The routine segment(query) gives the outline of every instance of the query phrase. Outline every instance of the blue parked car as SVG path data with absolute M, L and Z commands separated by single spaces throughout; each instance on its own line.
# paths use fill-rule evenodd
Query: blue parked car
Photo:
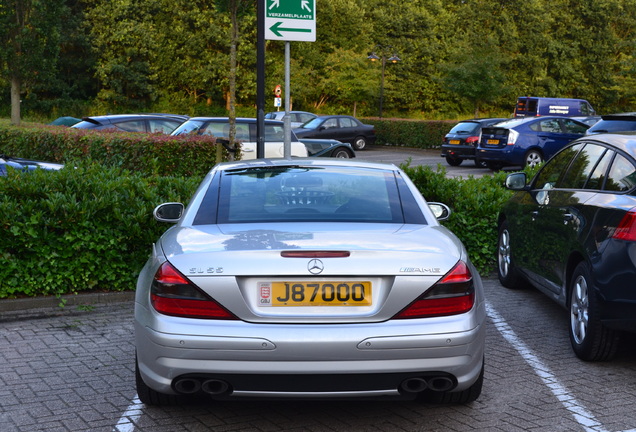
M 519 118 L 496 124 L 490 127 L 483 128 L 476 156 L 478 163 L 483 163 L 492 170 L 498 170 L 505 166 L 534 166 L 548 159 L 574 139 L 583 137 L 589 126 L 579 121 L 563 117 L 532 117 L 530 118 Z

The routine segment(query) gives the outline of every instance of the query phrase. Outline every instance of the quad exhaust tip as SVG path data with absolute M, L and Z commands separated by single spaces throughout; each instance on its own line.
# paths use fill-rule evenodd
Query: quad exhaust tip
M 427 378 L 419 377 L 415 377 L 406 379 L 400 384 L 400 388 L 403 392 L 410 393 L 420 393 L 427 389 L 438 392 L 448 391 L 455 387 L 455 382 L 450 377 L 444 376 L 436 376 Z
M 187 395 L 197 393 L 200 391 L 210 395 L 220 395 L 228 392 L 230 388 L 229 384 L 223 380 L 213 379 L 207 379 L 203 380 L 194 378 L 179 378 L 174 383 L 174 389 L 177 393 Z

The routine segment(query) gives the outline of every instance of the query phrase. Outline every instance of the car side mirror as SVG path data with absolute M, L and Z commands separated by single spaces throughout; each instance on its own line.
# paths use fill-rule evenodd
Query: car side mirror
M 525 172 L 515 172 L 517 173 L 512 173 L 507 176 L 505 180 L 504 186 L 508 189 L 513 190 L 522 190 L 526 189 L 526 185 L 527 179 Z
M 181 203 L 171 202 L 173 203 L 164 203 L 158 206 L 154 209 L 153 214 L 154 218 L 158 221 L 163 222 L 175 223 L 179 221 L 183 213 L 184 209 L 184 205 Z
M 450 208 L 446 205 L 441 203 L 433 202 L 429 202 L 428 205 L 433 214 L 437 220 L 442 221 L 448 219 L 451 213 Z

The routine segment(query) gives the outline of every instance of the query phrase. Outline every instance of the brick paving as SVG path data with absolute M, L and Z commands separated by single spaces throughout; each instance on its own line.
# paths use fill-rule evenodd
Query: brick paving
M 316 402 L 246 401 L 218 402 L 202 401 L 184 406 L 165 408 L 147 407 L 135 401 L 132 301 L 120 303 L 101 303 L 91 307 L 72 306 L 7 312 L 0 310 L 0 432 L 72 431 L 167 431 L 305 432 L 404 431 L 574 431 L 585 430 L 613 432 L 635 430 L 634 404 L 636 400 L 636 350 L 633 338 L 629 338 L 617 359 L 607 363 L 585 363 L 578 360 L 571 351 L 567 335 L 567 313 L 534 289 L 512 291 L 501 287 L 495 279 L 487 279 L 485 283 L 487 298 L 491 307 L 503 318 L 529 350 L 546 364 L 570 397 L 576 399 L 598 422 L 585 428 L 564 406 L 515 347 L 506 340 L 491 321 L 488 326 L 485 381 L 482 396 L 474 404 L 444 406 L 392 401 Z

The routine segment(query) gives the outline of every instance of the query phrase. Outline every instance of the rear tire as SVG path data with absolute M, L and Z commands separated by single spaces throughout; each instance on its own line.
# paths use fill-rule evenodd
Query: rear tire
M 612 359 L 616 353 L 620 340 L 620 334 L 604 326 L 601 320 L 599 299 L 593 286 L 588 263 L 580 262 L 575 269 L 570 282 L 569 301 L 570 320 L 569 333 L 571 344 L 576 356 L 585 361 L 603 361 Z
M 147 386 L 143 380 L 139 371 L 138 361 L 135 357 L 135 373 L 137 394 L 141 402 L 147 405 L 160 406 L 173 406 L 178 404 L 180 400 L 177 395 L 164 394 L 156 391 Z
M 525 166 L 534 167 L 544 162 L 543 156 L 540 151 L 536 150 L 529 150 L 526 154 L 525 159 L 524 157 L 525 165 Z
M 366 146 L 366 138 L 362 136 L 358 136 L 360 137 L 356 137 L 353 143 L 353 146 L 355 150 L 360 151 L 358 150 L 363 150 Z
M 445 158 L 448 165 L 453 166 L 460 166 L 462 162 L 463 160 L 464 159 L 447 156 Z
M 349 151 L 342 149 L 338 149 L 340 150 L 336 150 L 332 157 L 337 158 L 351 158 Z
M 420 397 L 423 401 L 436 404 L 465 404 L 473 402 L 478 399 L 481 394 L 484 380 L 484 365 L 483 362 L 480 374 L 476 382 L 467 389 L 459 392 L 435 392 L 428 390 L 420 394 Z
M 504 287 L 511 288 L 519 288 L 525 286 L 525 281 L 523 280 L 514 264 L 510 243 L 510 232 L 508 226 L 508 222 L 504 220 L 499 228 L 497 248 L 497 263 L 498 277 L 500 282 Z

